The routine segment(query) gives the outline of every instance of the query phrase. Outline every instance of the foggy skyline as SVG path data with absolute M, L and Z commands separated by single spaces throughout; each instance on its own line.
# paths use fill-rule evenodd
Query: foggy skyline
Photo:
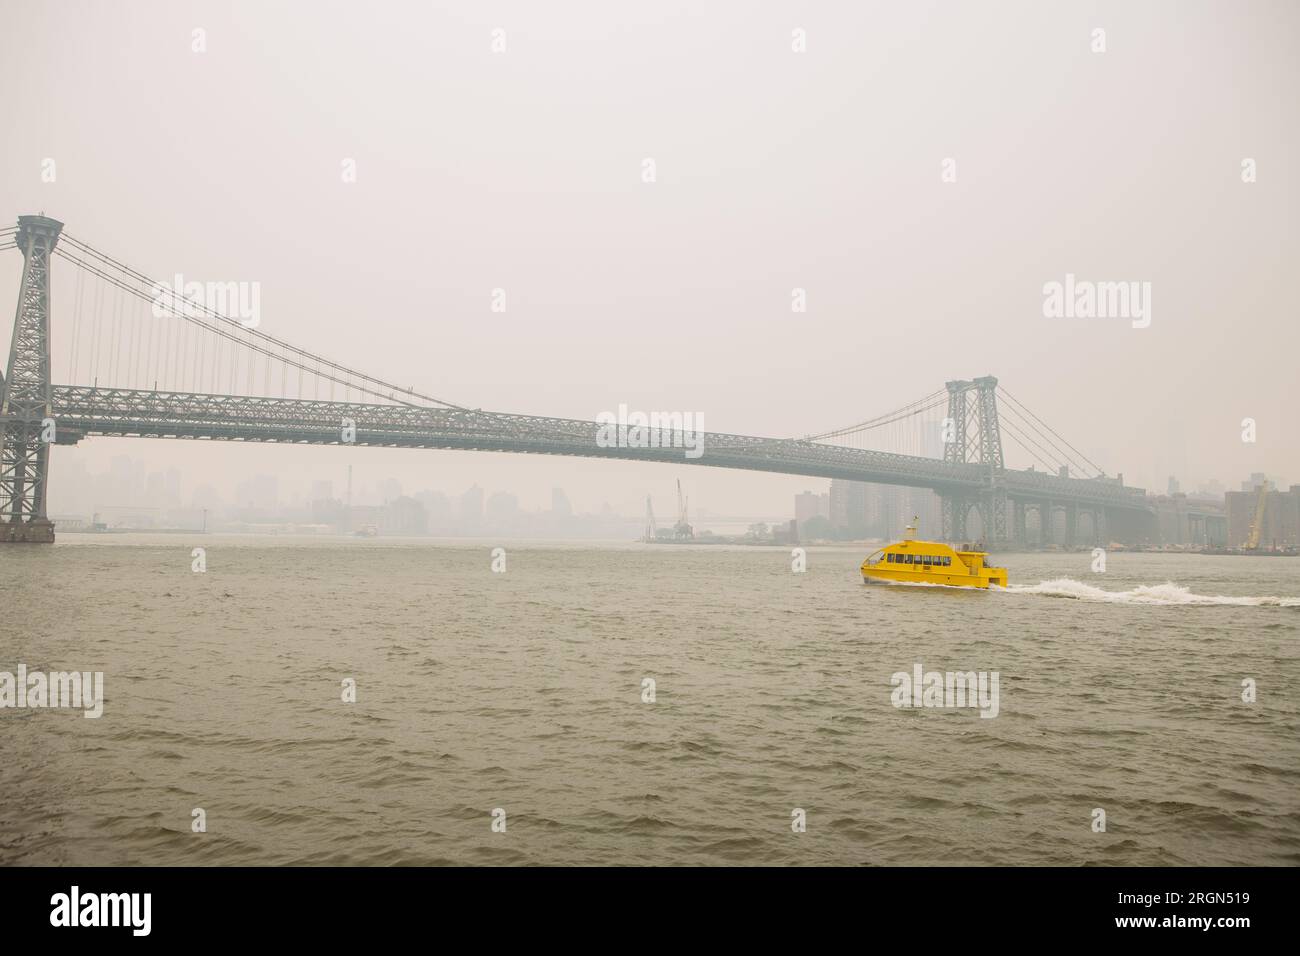
M 589 419 L 618 405 L 699 413 L 708 431 L 792 437 L 860 421 L 942 387 L 945 380 L 991 374 L 1109 473 L 1159 494 L 1172 474 L 1188 489 L 1214 479 L 1233 489 L 1253 471 L 1300 479 L 1300 432 L 1291 417 L 1299 340 L 1286 267 L 1295 260 L 1299 142 L 1290 98 L 1300 71 L 1289 49 L 1295 30 L 1249 31 L 1203 4 L 1102 5 L 1087 13 L 1032 4 L 817 10 L 790 4 L 659 5 L 649 9 L 399 4 L 359 13 L 341 4 L 285 6 L 136 4 L 121 10 L 87 4 L 46 4 L 7 24 L 0 50 L 25 93 L 5 98 L 4 220 L 40 211 L 146 274 L 261 283 L 263 331 L 468 407 Z M 59 473 L 74 460 L 97 472 L 122 453 L 223 487 L 260 471 L 302 483 L 356 469 L 415 488 L 501 488 L 540 508 L 559 485 L 583 508 L 635 513 L 647 492 L 666 499 L 676 478 L 693 484 L 692 507 L 739 514 L 788 511 L 793 495 L 824 480 L 668 465 L 448 451 L 276 447 L 92 438 L 54 451 L 50 509 L 59 513 Z M 1067 278 L 1151 284 L 1149 328 L 1121 319 L 1046 319 L 1043 286 Z M 0 303 L 13 307 L 21 256 L 0 255 Z M 1253 4 L 1258 16 L 1297 26 L 1293 5 Z M 59 355 L 69 302 L 54 298 L 54 355 Z M 1256 444 L 1240 440 L 1245 417 L 1259 423 Z M 791 312 L 791 290 L 806 289 L 807 312 Z M 491 312 L 493 289 L 506 290 L 506 312 Z M 340 181 L 343 160 L 356 160 L 356 182 Z M 1096 27 L 1105 28 L 1106 52 L 1089 50 Z M 1257 163 L 1258 181 L 1242 182 L 1243 159 Z M 206 51 L 192 52 L 192 30 L 205 30 Z M 793 30 L 806 31 L 806 52 L 792 51 Z M 644 159 L 655 159 L 656 182 L 642 181 Z M 58 163 L 55 182 L 41 180 L 45 159 Z

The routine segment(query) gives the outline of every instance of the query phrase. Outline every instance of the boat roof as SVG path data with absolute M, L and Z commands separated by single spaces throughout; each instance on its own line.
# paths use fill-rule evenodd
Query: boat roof
M 906 539 L 883 546 L 880 550 L 887 551 L 894 549 L 907 549 L 915 546 L 920 547 L 941 549 L 943 553 L 953 553 L 961 555 L 986 555 L 988 551 L 968 549 L 959 549 L 945 543 L 939 542 L 924 541 L 913 539 Z

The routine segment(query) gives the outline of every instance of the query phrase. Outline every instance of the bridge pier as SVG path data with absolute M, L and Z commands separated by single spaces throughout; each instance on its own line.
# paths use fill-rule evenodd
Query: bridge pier
M 988 548 L 1004 547 L 1011 542 L 1023 540 L 1023 510 L 1017 511 L 1019 505 L 1010 499 L 1002 489 L 995 489 L 991 492 L 977 497 L 958 495 L 945 495 L 941 497 L 943 523 L 942 538 L 948 542 L 965 543 L 973 541 L 969 525 L 969 514 L 973 508 L 980 520 L 980 537 Z
M 1028 542 L 1026 514 L 1027 510 L 1024 501 L 1013 499 L 1011 503 L 1011 539 L 1018 547 L 1024 547 Z
M 991 549 L 1005 545 L 1009 538 L 1007 516 L 1008 500 L 1005 492 L 995 486 L 980 504 L 982 535 L 985 545 Z
M 941 497 L 942 531 L 942 539 L 948 542 L 961 542 L 967 540 L 967 517 L 969 509 L 969 500 L 963 497 L 954 495 L 945 495 Z
M 1092 513 L 1093 539 L 1092 543 L 1093 547 L 1105 547 L 1107 543 L 1105 531 L 1104 509 L 1098 508 L 1093 508 Z
M 53 543 L 55 539 L 53 523 L 47 519 L 43 518 L 24 522 L 0 521 L 0 544 L 33 543 Z
M 20 216 L 15 239 L 25 258 L 6 374 L 0 384 L 0 535 L 0 543 L 53 543 L 53 524 L 48 520 L 46 495 L 51 434 L 46 434 L 45 421 L 53 423 L 50 366 L 50 258 L 62 228 L 62 223 L 43 216 Z

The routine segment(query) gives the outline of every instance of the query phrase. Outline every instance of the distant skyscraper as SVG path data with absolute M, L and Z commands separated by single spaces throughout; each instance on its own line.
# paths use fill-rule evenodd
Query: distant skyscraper
M 887 540 L 894 540 L 900 537 L 905 527 L 911 524 L 914 516 L 917 520 L 919 538 L 935 541 L 941 533 L 942 523 L 940 498 L 930 489 L 878 484 L 867 485 L 867 523 L 870 533 Z
M 867 484 L 863 482 L 832 479 L 829 494 L 829 513 L 831 524 L 836 530 L 859 536 L 867 534 Z
M 181 502 L 182 478 L 181 472 L 175 468 L 171 468 L 166 471 L 165 481 L 166 493 L 170 503 L 178 507 Z
M 551 511 L 557 515 L 572 516 L 572 507 L 569 498 L 563 489 L 555 486 L 552 490 L 551 501 Z
M 401 534 L 422 535 L 428 532 L 428 517 L 424 506 L 414 499 L 407 497 L 398 497 L 383 507 L 379 529 L 384 534 Z
M 488 517 L 495 520 L 507 520 L 514 517 L 518 512 L 518 499 L 514 495 L 501 491 L 493 493 L 486 501 L 486 512 Z
M 1241 483 L 1241 492 L 1251 492 L 1256 490 L 1262 485 L 1267 485 L 1268 481 L 1264 473 L 1252 473 L 1249 480 Z
M 236 507 L 253 509 L 261 511 L 272 511 L 278 507 L 278 477 L 271 475 L 260 474 L 242 482 L 237 486 L 235 500 Z
M 438 523 L 444 522 L 452 517 L 452 505 L 447 496 L 440 491 L 421 491 L 414 496 L 425 508 L 431 522 Z
M 940 498 L 932 490 L 924 488 L 904 488 L 901 512 L 899 516 L 904 524 L 910 524 L 916 517 L 918 528 L 918 535 L 923 539 L 935 540 L 942 536 L 942 515 Z
M 460 515 L 462 519 L 473 524 L 479 523 L 483 517 L 484 499 L 484 492 L 476 483 L 460 497 Z
M 196 509 L 216 509 L 222 505 L 222 499 L 211 484 L 202 484 L 193 493 L 191 506 Z
M 165 494 L 165 475 L 161 472 L 152 472 L 148 474 L 146 481 L 146 495 L 152 503 L 156 506 L 160 505 Z
M 830 518 L 830 495 L 826 493 L 817 493 L 810 491 L 805 491 L 795 496 L 795 519 L 800 530 L 804 528 L 809 520 L 816 517 Z
M 1226 489 L 1222 483 L 1214 479 L 1210 479 L 1203 484 L 1198 490 L 1199 494 L 1208 497 L 1222 499 Z

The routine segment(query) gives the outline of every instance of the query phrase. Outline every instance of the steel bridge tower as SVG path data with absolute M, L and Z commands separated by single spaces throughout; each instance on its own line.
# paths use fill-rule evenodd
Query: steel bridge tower
M 942 495 L 943 536 L 948 542 L 968 541 L 967 518 L 971 507 L 977 508 L 988 546 L 1006 542 L 1009 536 L 1007 522 L 1008 502 L 1003 480 L 1004 462 L 996 399 L 997 378 L 986 376 L 971 381 L 961 380 L 947 382 L 948 400 L 948 420 L 945 424 L 944 462 L 961 464 L 976 463 L 988 468 L 989 489 L 977 497 L 953 494 Z
M 49 543 L 54 540 L 53 524 L 48 520 L 46 499 L 50 442 L 53 438 L 50 350 L 50 259 L 62 228 L 61 222 L 42 216 L 19 216 L 16 242 L 25 258 L 6 373 L 0 381 L 0 425 L 3 429 L 0 447 L 0 543 L 19 542 Z

